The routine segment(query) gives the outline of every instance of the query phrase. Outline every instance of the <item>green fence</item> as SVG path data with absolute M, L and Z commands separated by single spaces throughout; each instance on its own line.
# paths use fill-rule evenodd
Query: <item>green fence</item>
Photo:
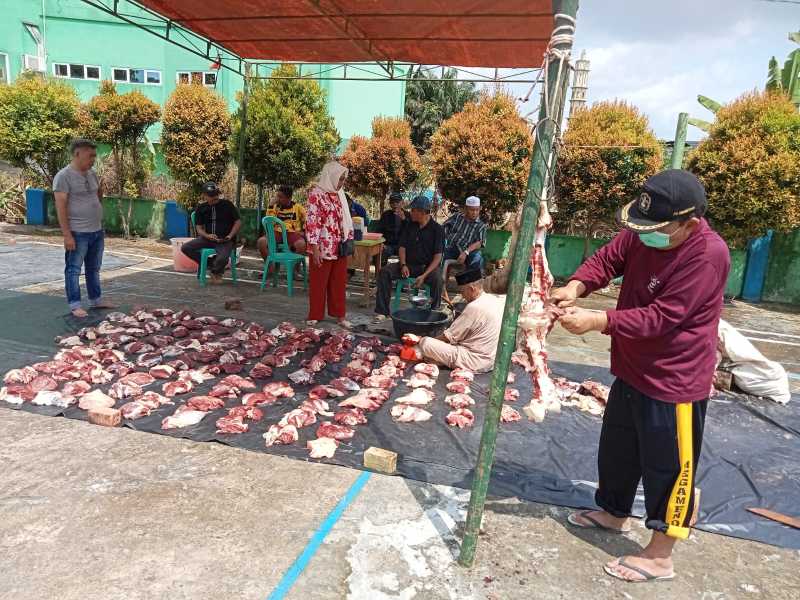
M 547 256 L 551 273 L 558 279 L 566 279 L 574 273 L 583 261 L 584 244 L 585 240 L 581 237 L 555 234 L 548 236 L 547 249 Z M 731 268 L 724 295 L 733 297 L 740 296 L 743 284 L 746 261 L 746 251 L 742 250 L 731 249 Z M 592 238 L 589 242 L 590 255 L 595 252 L 609 240 Z
M 132 205 L 130 228 L 133 235 L 158 239 L 162 238 L 164 234 L 165 212 L 165 203 L 153 200 L 106 197 L 102 201 L 103 209 L 103 225 L 106 232 L 113 234 L 123 234 L 123 214 L 127 217 L 129 209 Z M 58 222 L 52 193 L 47 192 L 47 212 L 48 224 L 54 225 Z
M 800 304 L 800 229 L 788 234 L 775 233 L 771 241 L 770 256 L 762 296 L 762 300 L 785 303 Z

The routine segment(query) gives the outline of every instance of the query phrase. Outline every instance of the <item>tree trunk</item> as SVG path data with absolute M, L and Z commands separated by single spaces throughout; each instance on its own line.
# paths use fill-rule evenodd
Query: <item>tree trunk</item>
M 589 256 L 590 252 L 590 241 L 594 232 L 596 224 L 595 222 L 590 222 L 585 234 L 584 241 L 583 258 L 582 262 L 586 260 Z

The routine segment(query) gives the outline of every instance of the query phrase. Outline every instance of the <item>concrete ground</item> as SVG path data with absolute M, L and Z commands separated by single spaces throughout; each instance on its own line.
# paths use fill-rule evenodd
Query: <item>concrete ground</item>
M 359 471 L 119 429 L 104 429 L 80 422 L 0 409 L 0 599 L 190 599 L 267 598 L 328 514 L 359 476 Z M 731 598 L 800 599 L 800 552 L 699 532 L 678 545 L 675 558 L 677 577 L 673 582 L 645 585 L 623 584 L 604 575 L 599 565 L 613 557 L 636 551 L 649 537 L 640 522 L 624 537 L 570 529 L 566 524 L 567 509 L 510 499 L 489 499 L 475 567 L 465 570 L 455 563 L 469 492 L 373 474 L 284 597 L 291 599 L 387 599 L 674 598 L 726 599 Z M 211 314 L 224 314 L 224 297 L 243 297 L 246 310 L 235 314 L 256 320 L 302 319 L 307 305 L 302 291 L 290 302 L 281 288 L 260 293 L 253 283 L 199 289 L 193 277 L 172 274 L 164 244 L 110 240 L 106 249 L 138 255 L 137 264 L 103 275 L 108 296 L 119 303 L 201 307 Z M 800 315 L 790 308 L 739 304 L 726 308 L 725 318 L 745 330 L 762 352 L 786 365 L 796 392 L 800 387 L 797 345 L 800 340 Z M 599 335 L 571 336 L 556 328 L 548 341 L 553 360 L 608 365 L 608 339 Z M 0 244 L 31 242 L 60 243 L 58 237 L 27 238 L 9 229 L 0 232 Z M 61 281 L 20 288 L 21 293 L 61 296 Z M 613 295 L 595 294 L 586 304 L 599 309 L 613 304 Z M 358 308 L 358 289 L 353 287 L 349 308 L 366 323 L 370 313 Z

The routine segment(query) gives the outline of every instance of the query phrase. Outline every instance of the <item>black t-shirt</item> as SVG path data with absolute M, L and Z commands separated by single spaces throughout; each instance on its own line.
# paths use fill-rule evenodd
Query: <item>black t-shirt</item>
M 380 219 L 378 228 L 379 232 L 383 234 L 387 244 L 394 245 L 398 244 L 403 230 L 406 224 L 410 223 L 410 212 L 404 211 L 406 216 L 405 220 L 401 220 L 396 214 L 394 210 L 390 209 L 384 212 Z
M 226 237 L 230 232 L 235 222 L 240 219 L 239 211 L 233 203 L 225 199 L 221 199 L 213 205 L 207 203 L 203 203 L 198 206 L 196 210 L 196 225 L 201 226 L 205 229 L 206 233 L 213 234 L 221 238 Z
M 443 227 L 432 219 L 422 228 L 417 222 L 409 222 L 402 230 L 400 235 L 399 246 L 406 249 L 406 264 L 411 267 L 427 267 L 435 254 L 443 253 L 444 249 L 445 236 Z

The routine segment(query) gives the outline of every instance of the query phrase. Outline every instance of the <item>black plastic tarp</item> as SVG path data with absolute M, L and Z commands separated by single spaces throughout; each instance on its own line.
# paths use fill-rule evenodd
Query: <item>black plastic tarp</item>
M 698 485 L 702 490 L 699 529 L 800 550 L 800 531 L 751 515 L 745 507 L 764 507 L 789 515 L 796 514 L 800 499 L 800 410 L 797 397 L 786 407 L 736 394 L 721 394 L 709 404 L 703 451 L 699 468 Z M 596 455 L 601 419 L 567 407 L 561 414 L 549 415 L 541 425 L 523 421 L 501 425 L 489 493 L 570 507 L 592 507 L 597 478 Z M 320 461 L 362 469 L 363 451 L 372 445 L 398 452 L 398 474 L 414 480 L 469 488 L 479 445 L 489 375 L 478 376 L 472 386 L 476 403 L 474 428 L 463 430 L 448 426 L 444 420 L 449 408 L 443 401 L 449 374 L 443 369 L 435 389 L 437 398 L 428 409 L 434 415 L 430 421 L 410 424 L 396 423 L 390 418 L 391 398 L 378 412 L 368 414 L 369 424 L 359 427 L 353 440 L 341 443 L 333 459 Z M 316 424 L 301 430 L 297 445 L 265 447 L 261 434 L 291 408 L 305 400 L 310 386 L 295 386 L 296 397 L 264 408 L 264 420 L 250 425 L 250 432 L 233 435 L 215 433 L 215 420 L 226 411 L 214 411 L 196 426 L 166 431 L 160 428 L 161 420 L 175 409 L 169 405 L 148 416 L 125 424 L 133 429 L 199 441 L 215 441 L 236 447 L 309 461 L 306 440 L 315 438 Z M 552 362 L 554 373 L 576 381 L 590 379 L 610 383 L 612 378 L 606 369 L 575 364 Z M 16 342 L 0 361 L 0 370 L 43 360 L 42 346 Z M 24 404 L 19 410 L 85 420 L 85 412 L 77 408 L 61 409 Z M 519 410 L 530 393 L 530 380 L 518 371 L 515 386 L 523 399 L 514 404 Z M 276 371 L 271 380 L 280 381 L 316 350 L 312 349 L 294 359 L 291 366 Z M 323 383 L 335 377 L 345 361 L 318 374 L 315 383 Z M 208 391 L 211 381 L 176 401 Z M 410 391 L 402 383 L 391 393 L 393 398 Z M 639 497 L 635 509 L 641 515 L 644 509 Z M 228 400 L 229 408 L 240 401 Z

